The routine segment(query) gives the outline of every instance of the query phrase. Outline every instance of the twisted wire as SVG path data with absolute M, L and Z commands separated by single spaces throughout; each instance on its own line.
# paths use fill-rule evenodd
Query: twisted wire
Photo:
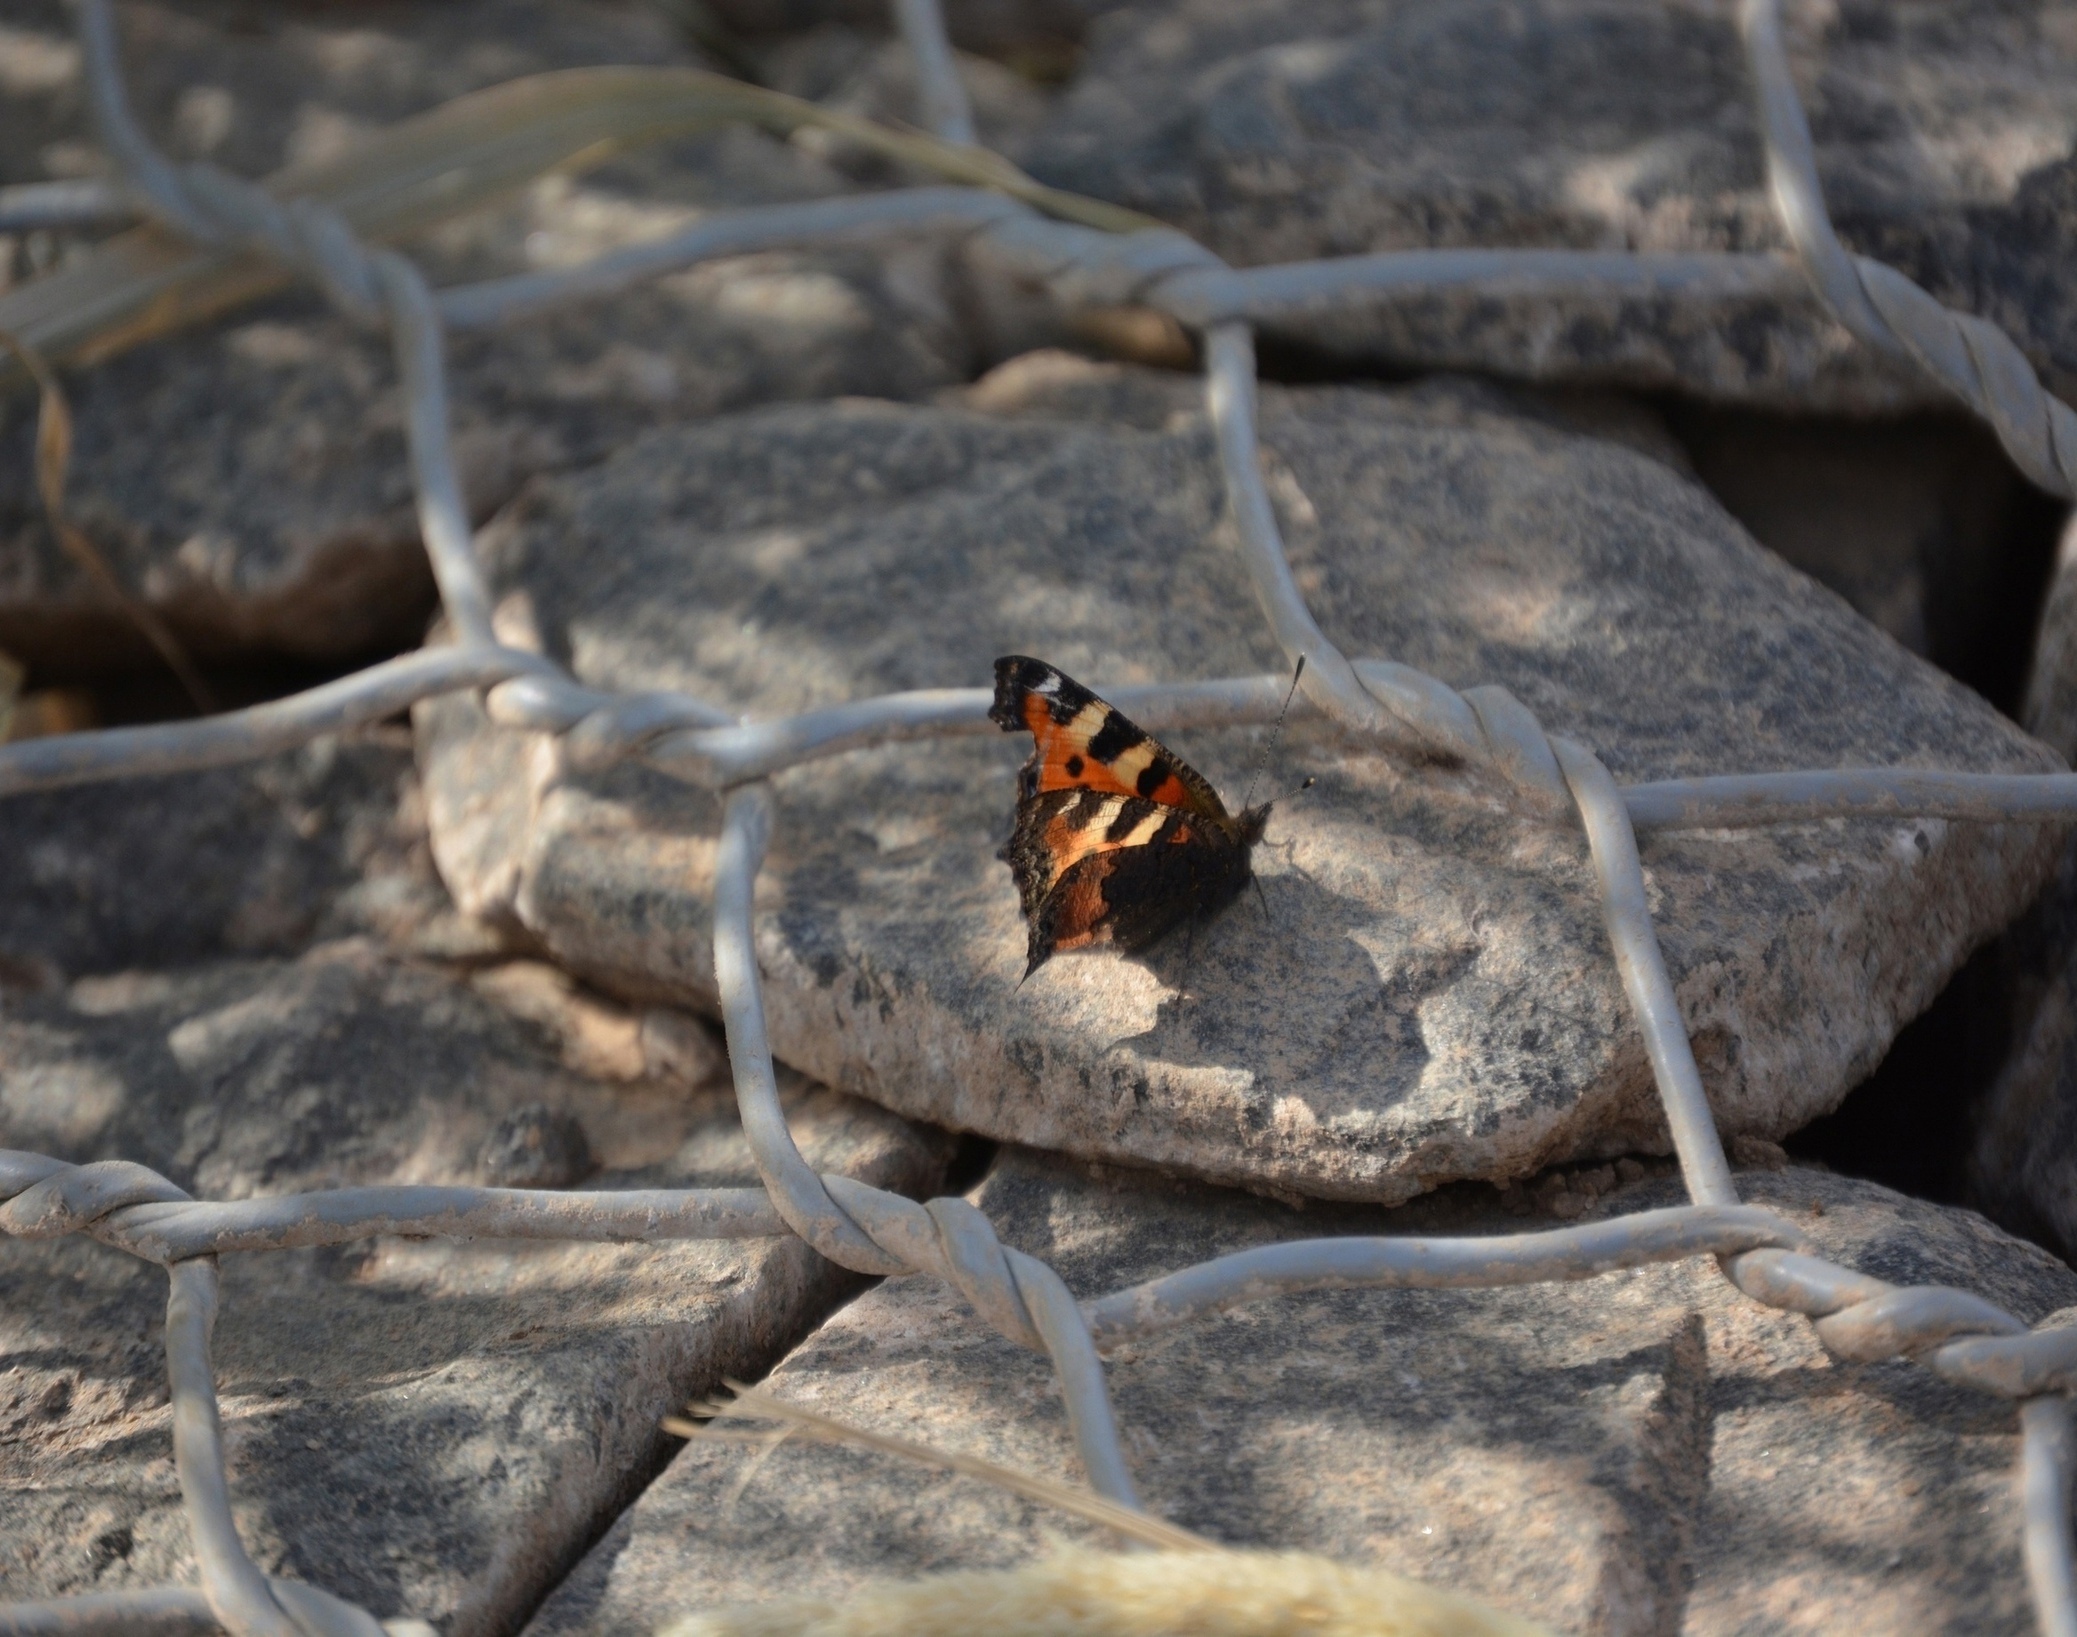
M 1869 346 L 1914 364 L 1938 381 L 1992 428 L 2016 466 L 2036 485 L 2062 499 L 2077 497 L 2077 413 L 2047 392 L 2020 350 L 1998 326 L 1976 316 L 1951 310 L 1892 267 L 1848 252 L 1840 242 L 1826 210 L 1808 121 L 1790 73 L 1776 0 L 1741 0 L 1740 21 L 1761 120 L 1769 188 L 1795 254 L 1824 303 L 1850 332 Z

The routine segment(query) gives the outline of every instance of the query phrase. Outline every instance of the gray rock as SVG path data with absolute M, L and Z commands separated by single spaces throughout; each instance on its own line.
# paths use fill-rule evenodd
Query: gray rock
M 298 296 L 102 364 L 72 386 L 78 438 L 69 497 L 76 516 L 122 575 L 203 658 L 261 652 L 334 662 L 416 643 L 432 607 L 387 345 Z M 967 348 L 953 314 L 948 245 L 925 236 L 887 250 L 729 258 L 613 296 L 452 338 L 449 354 L 456 451 L 472 513 L 487 519 L 532 472 L 595 460 L 642 427 L 777 399 L 862 393 L 915 398 L 968 374 Z M 595 63 L 692 61 L 655 12 L 632 6 L 577 7 L 541 0 L 472 0 L 471 4 L 276 22 L 249 36 L 226 24 L 148 7 L 125 12 L 125 40 L 148 128 L 164 134 L 203 90 L 222 98 L 224 134 L 206 155 L 248 175 L 349 146 L 356 134 L 482 85 L 540 69 Z M 576 177 L 548 177 L 510 204 L 449 224 L 411 247 L 440 283 L 581 262 L 630 240 L 659 237 L 716 208 L 842 193 L 850 184 L 825 162 L 756 133 L 728 131 L 632 156 Z M 48 681 L 149 664 L 149 651 L 48 535 L 30 485 L 33 415 L 17 411 L 0 437 L 0 644 Z M 44 102 L 43 147 L 78 127 L 77 89 L 68 79 Z M 42 47 L 64 55 L 57 12 Z
M 1256 859 L 1266 895 L 1135 963 L 1110 954 L 1060 959 L 1020 987 L 1025 932 L 997 848 L 1007 831 L 1020 744 L 999 736 L 849 754 L 782 776 L 759 942 L 775 1049 L 809 1074 L 921 1118 L 1026 1143 L 1302 1193 L 1395 1202 L 1454 1177 L 1522 1177 L 1557 1159 L 1664 1145 L 1663 1125 L 1577 831 L 1518 818 L 1475 778 L 1374 756 L 1297 720 L 1261 788 L 1313 773 L 1320 787 L 1278 811 Z M 1280 667 L 1225 524 L 1212 450 L 1189 380 L 1051 360 L 1006 369 L 975 394 L 995 415 L 862 404 L 775 409 L 650 435 L 593 473 L 536 485 L 480 542 L 514 639 L 536 641 L 600 687 L 683 689 L 760 716 L 900 689 L 984 684 L 1000 652 L 1037 652 L 1093 684 L 1253 673 Z M 1748 540 L 1706 493 L 1661 460 L 1580 430 L 1563 408 L 1448 380 L 1408 390 L 1265 392 L 1265 455 L 1300 583 L 1328 633 L 1350 653 L 1403 659 L 1458 685 L 1505 683 L 1553 729 L 1594 744 L 1621 780 L 1861 763 L 2045 769 L 2047 752 Z M 1646 837 L 1654 916 L 1724 1128 L 1776 1138 L 1838 1102 L 1969 950 L 2017 913 L 2047 870 L 2053 843 L 2034 830 L 1899 822 Z M 564 964 L 626 994 L 712 1004 L 708 908 L 716 800 L 644 768 L 565 776 L 549 742 L 489 730 L 459 698 L 420 711 L 435 857 L 464 911 L 518 919 Z M 1247 786 L 1263 730 L 1177 734 L 1176 745 L 1232 800 Z M 1137 406 L 1106 425 L 1078 381 Z
M 1225 1543 L 1306 1549 L 1407 1573 L 1579 1633 L 2030 1632 L 2021 1561 L 2012 1406 L 1946 1385 L 1904 1360 L 1869 1367 L 1830 1360 L 1805 1321 L 1751 1304 L 1698 1258 L 1587 1282 L 1475 1292 L 1337 1292 L 1261 1301 L 1120 1346 L 1107 1369 L 1135 1479 L 1153 1511 Z M 976 1483 L 854 1448 L 794 1439 L 768 1455 L 747 1444 L 691 1443 L 556 1591 L 528 1629 L 532 1637 L 621 1637 L 705 1607 L 791 1595 L 841 1598 L 867 1580 L 1014 1563 L 1040 1553 L 1050 1535 L 1109 1542 L 1089 1527 Z M 1044 1359 L 992 1334 L 940 1283 L 893 1279 L 834 1316 L 775 1372 L 765 1389 L 855 1424 L 1070 1482 L 1084 1481 Z M 974 1196 L 1008 1243 L 1051 1261 L 1079 1296 L 1093 1297 L 1246 1245 L 1338 1233 L 1476 1233 L 1556 1226 L 1552 1214 L 1509 1215 L 1486 1189 L 1457 1189 L 1392 1214 L 1319 1206 L 1299 1215 L 1265 1202 L 1010 1150 Z M 1825 1255 L 1889 1280 L 1954 1282 L 2036 1321 L 2077 1301 L 2077 1274 L 1974 1217 L 1818 1171 L 1743 1174 L 1741 1195 L 1789 1212 Z M 1609 1214 L 1679 1201 L 1677 1180 L 1614 1188 L 1588 1208 Z
M 484 1182 L 490 1186 L 546 1188 L 567 1187 L 585 1177 L 594 1165 L 583 1127 L 572 1114 L 533 1102 L 502 1117 L 484 1145 L 482 1168 Z
M 427 955 L 478 959 L 500 948 L 495 931 L 458 916 L 431 863 L 420 787 L 410 747 L 392 727 L 314 741 L 302 749 L 237 768 L 81 786 L 0 800 L 0 984 L 48 989 L 73 976 L 145 966 L 180 966 L 221 954 L 288 954 L 321 939 L 361 932 Z
M 1786 243 L 1766 194 L 1749 84 L 1730 7 L 1668 7 L 1644 0 L 1440 0 L 1382 7 L 1366 0 L 1156 0 L 1111 11 L 1092 29 L 1082 71 L 1025 163 L 1045 181 L 1147 210 L 1244 265 L 1428 245 L 1766 252 Z M 1889 261 L 1947 301 L 2000 323 L 2068 397 L 2076 307 L 2054 270 L 2067 260 L 2077 103 L 2077 41 L 2046 11 L 1982 6 L 1918 11 L 1855 3 L 1788 9 L 1788 47 L 1816 136 L 1819 168 L 1833 217 L 1848 248 Z M 1557 301 L 1532 289 L 1354 305 L 1276 328 L 1339 359 L 1593 377 L 1727 398 L 1865 411 L 1938 401 L 1929 388 L 1855 349 L 1791 281 L 1771 295 Z
M 414 1615 L 458 1635 L 510 1630 L 649 1478 L 664 1452 L 657 1416 L 723 1374 L 759 1373 L 858 1282 L 791 1239 L 651 1246 L 387 1240 L 326 1250 L 228 1256 L 215 1350 L 234 1505 L 243 1540 L 267 1570 L 310 1580 L 385 1615 Z M 593 1186 L 741 1185 L 755 1180 L 725 1081 L 601 1080 L 572 1073 L 529 1028 L 456 980 L 346 941 L 301 958 L 81 981 L 62 997 L 9 998 L 0 1019 L 0 1100 L 8 1143 L 69 1157 L 141 1159 L 202 1196 L 231 1198 L 365 1182 L 478 1182 L 486 1141 L 528 1109 L 577 1127 L 596 1162 Z M 0 1245 L 0 1588 L 19 1599 L 194 1579 L 172 1471 L 161 1343 L 166 1280 L 160 1271 L 77 1239 Z M 907 1190 L 934 1186 L 947 1145 L 869 1106 L 790 1079 L 791 1122 L 814 1162 Z

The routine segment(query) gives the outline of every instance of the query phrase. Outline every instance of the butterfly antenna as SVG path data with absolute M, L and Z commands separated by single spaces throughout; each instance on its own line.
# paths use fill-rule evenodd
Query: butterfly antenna
M 1294 669 L 1293 679 L 1269 740 L 1259 758 L 1240 806 L 1242 811 L 1246 811 L 1253 791 L 1274 752 L 1305 667 L 1305 657 L 1301 654 Z

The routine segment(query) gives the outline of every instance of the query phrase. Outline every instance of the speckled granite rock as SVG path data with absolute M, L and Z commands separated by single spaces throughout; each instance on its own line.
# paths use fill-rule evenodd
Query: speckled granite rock
M 1474 779 L 1365 754 L 1307 723 L 1289 731 L 1264 788 L 1312 772 L 1320 788 L 1277 813 L 1258 857 L 1269 917 L 1249 898 L 1185 948 L 1058 960 L 1020 988 L 1024 933 L 999 846 L 1023 747 L 1005 737 L 892 747 L 818 763 L 782 777 L 758 938 L 776 1051 L 815 1076 L 932 1121 L 1092 1157 L 1123 1157 L 1266 1188 L 1395 1202 L 1451 1178 L 1523 1176 L 1554 1160 L 1664 1144 L 1663 1127 L 1577 832 L 1518 819 Z M 1092 683 L 1259 672 L 1279 665 L 1225 526 L 1211 448 L 1189 381 L 1037 358 L 984 382 L 973 400 L 1005 414 L 855 405 L 777 409 L 652 435 L 591 474 L 536 486 L 480 542 L 508 623 L 602 687 L 681 687 L 761 716 L 897 689 L 984 684 L 999 652 L 1038 652 Z M 1551 726 L 1596 745 L 1620 779 L 1869 762 L 2042 769 L 2049 754 L 1748 540 L 1703 491 L 1667 465 L 1526 400 L 1447 380 L 1411 390 L 1266 392 L 1263 438 L 1299 581 L 1326 630 L 1352 653 L 1404 659 L 1459 685 L 1504 682 Z M 1836 1103 L 1967 952 L 2017 912 L 2044 875 L 2053 846 L 2038 832 L 1920 823 L 1648 837 L 1643 845 L 1655 915 L 1719 1117 L 1728 1131 L 1778 1136 Z M 519 919 L 564 963 L 626 993 L 694 1001 L 712 994 L 707 904 L 718 809 L 712 797 L 640 768 L 563 778 L 548 742 L 488 730 L 459 698 L 420 710 L 435 857 L 464 911 Z M 1264 737 L 1257 731 L 1177 734 L 1175 747 L 1236 798 Z
M 124 575 L 202 656 L 259 651 L 334 660 L 417 642 L 431 607 L 387 345 L 296 297 L 130 354 L 81 375 L 72 386 L 78 436 L 70 495 L 75 515 Z M 473 513 L 485 519 L 534 471 L 596 459 L 641 427 L 776 399 L 859 393 L 915 398 L 968 374 L 967 348 L 953 314 L 946 245 L 927 236 L 884 250 L 729 258 L 611 297 L 451 338 L 450 363 L 457 454 Z M 249 175 L 347 148 L 357 133 L 518 73 L 592 63 L 696 61 L 653 8 L 537 0 L 471 0 L 470 4 L 268 18 L 246 33 L 222 19 L 151 7 L 126 8 L 123 33 L 142 115 L 183 156 L 204 155 Z M 765 137 L 735 130 L 634 155 L 577 177 L 549 177 L 510 205 L 447 226 L 413 247 L 439 282 L 580 262 L 631 240 L 661 236 L 718 207 L 825 196 L 851 185 L 826 163 Z M 96 596 L 46 532 L 29 486 L 31 415 L 13 414 L 0 438 L 0 643 L 47 680 L 148 663 L 141 639 Z M 15 154 L 72 154 L 80 135 L 75 79 L 55 76 Z M 67 62 L 60 8 L 9 25 Z
M 1478 1292 L 1343 1292 L 1263 1301 L 1124 1345 L 1108 1369 L 1134 1476 L 1154 1511 L 1221 1541 L 1316 1550 L 1479 1595 L 1572 1634 L 2023 1633 L 2032 1629 L 2020 1563 L 2015 1421 L 2009 1405 L 1941 1384 L 1913 1364 L 1837 1365 L 1804 1321 L 1752 1305 L 1701 1258 L 1589 1282 Z M 753 1444 L 688 1446 L 543 1606 L 529 1637 L 633 1637 L 698 1608 L 784 1594 L 840 1597 L 866 1579 L 1013 1563 L 1042 1551 L 1046 1534 L 1102 1539 L 1085 1526 L 977 1483 L 851 1448 L 795 1441 L 764 1457 Z M 1069 1481 L 1083 1481 L 1045 1361 L 986 1331 L 942 1284 L 900 1278 L 840 1311 L 774 1373 L 766 1389 L 861 1425 Z M 1557 1225 L 1503 1214 L 1484 1190 L 1457 1190 L 1392 1214 L 1329 1208 L 1294 1214 L 1267 1203 L 1010 1150 L 975 1196 L 1007 1242 L 1052 1261 L 1079 1296 L 1094 1296 L 1247 1244 L 1338 1232 L 1474 1233 Z M 1955 1282 L 2038 1320 L 2077 1301 L 2077 1274 L 1974 1217 L 1816 1171 L 1742 1175 L 1743 1196 L 1790 1212 L 1826 1255 L 1891 1280 Z M 1674 1201 L 1675 1182 L 1621 1188 L 1594 1207 L 1611 1213 Z
M 857 1282 L 790 1239 L 658 1246 L 384 1240 L 321 1251 L 229 1256 L 214 1347 L 240 1534 L 266 1569 L 310 1580 L 386 1615 L 410 1614 L 460 1636 L 509 1630 L 648 1478 L 663 1451 L 656 1417 L 722 1374 L 760 1373 Z M 742 1185 L 755 1178 L 713 1055 L 695 1084 L 656 1073 L 585 1075 L 569 1069 L 570 1035 L 552 1039 L 467 986 L 348 941 L 288 963 L 246 963 L 82 981 L 62 997 L 8 998 L 0 1012 L 0 1101 L 7 1143 L 70 1157 L 141 1159 L 201 1195 L 227 1198 L 375 1181 L 478 1182 L 494 1175 L 525 1128 L 577 1128 L 593 1159 L 590 1186 Z M 162 1272 L 86 1241 L 0 1244 L 0 1596 L 39 1597 L 194 1579 L 173 1476 L 161 1341 L 166 1288 Z M 815 1161 L 901 1189 L 933 1186 L 945 1143 L 855 1101 L 790 1080 L 792 1123 Z
M 431 863 L 420 786 L 410 746 L 393 726 L 314 741 L 301 749 L 244 766 L 176 776 L 116 781 L 0 800 L 0 985 L 50 989 L 77 975 L 188 964 L 214 956 L 292 953 L 322 939 L 363 932 L 426 955 L 478 959 L 498 951 L 497 932 L 458 916 Z
M 1622 0 L 1440 0 L 1385 6 L 1366 0 L 1156 0 L 1113 10 L 1092 29 L 1081 73 L 1025 162 L 1046 180 L 1154 213 L 1247 265 L 1417 246 L 1562 247 L 1666 251 L 1773 250 L 1785 243 L 1765 193 L 1750 87 L 1731 7 Z M 1806 99 L 1831 212 L 1848 247 L 1892 263 L 1946 300 L 2004 325 L 2067 397 L 2077 354 L 2077 310 L 2057 273 L 2077 224 L 2067 204 L 2077 172 L 2077 41 L 2058 9 L 1983 5 L 1912 10 L 1850 2 L 1785 6 L 1790 56 Z M 1344 358 L 1613 378 L 1718 396 L 1863 410 L 1938 400 L 1925 387 L 1859 353 L 1790 280 L 1762 296 L 1556 301 L 1535 290 L 1358 304 L 1277 328 Z

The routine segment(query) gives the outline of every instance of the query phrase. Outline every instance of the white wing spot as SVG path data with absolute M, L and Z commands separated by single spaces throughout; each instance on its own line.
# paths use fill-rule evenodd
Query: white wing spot
M 1151 739 L 1144 739 L 1122 752 L 1111 765 L 1113 773 L 1123 782 L 1129 785 L 1135 784 L 1141 773 L 1157 758 L 1157 748 Z
M 1148 845 L 1170 815 L 1165 811 L 1158 811 L 1145 816 L 1122 841 L 1121 846 L 1130 847 Z

